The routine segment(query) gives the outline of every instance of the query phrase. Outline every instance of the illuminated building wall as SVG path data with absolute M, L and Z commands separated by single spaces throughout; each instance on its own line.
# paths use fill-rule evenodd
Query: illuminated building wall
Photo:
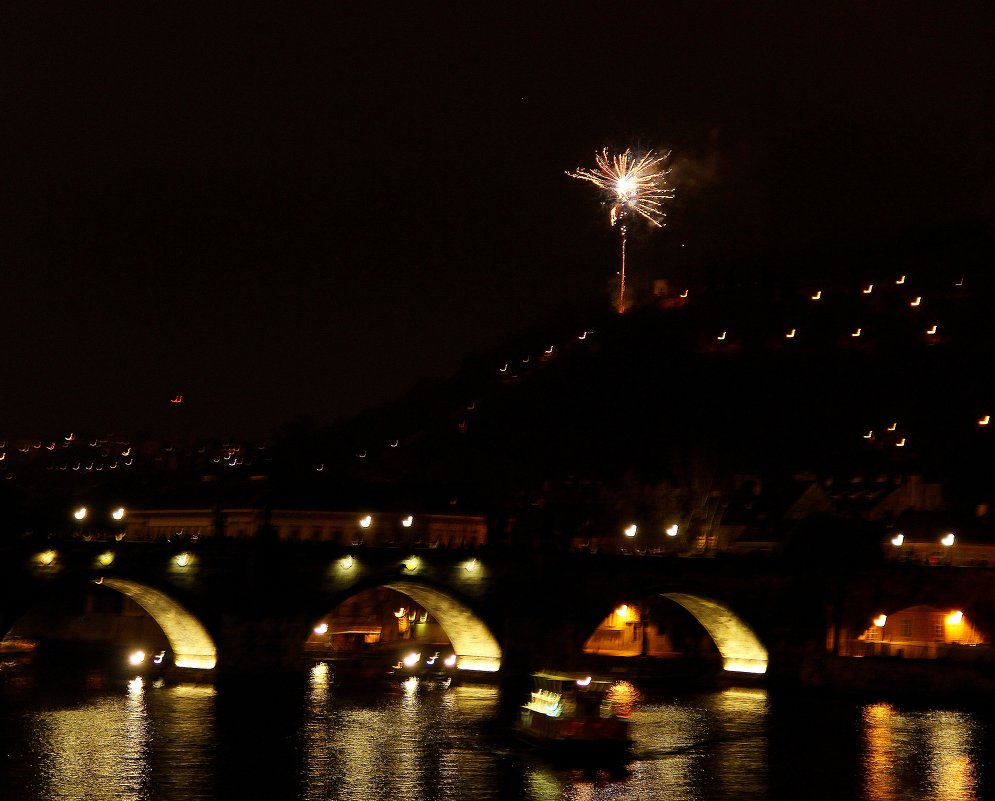
M 855 656 L 888 656 L 910 658 L 940 658 L 963 646 L 970 647 L 985 644 L 985 636 L 973 626 L 960 610 L 943 610 L 925 605 L 917 605 L 889 614 L 881 613 L 856 640 L 849 643 L 844 655 Z
M 268 518 L 272 533 L 281 541 L 319 541 L 345 545 L 386 545 L 399 544 L 449 548 L 477 548 L 487 544 L 487 518 L 477 515 L 424 514 L 415 516 L 372 511 L 293 510 L 273 510 Z M 255 509 L 163 509 L 141 510 L 129 509 L 125 531 L 127 540 L 145 540 L 211 537 L 221 535 L 227 538 L 255 537 L 265 523 L 262 511 Z

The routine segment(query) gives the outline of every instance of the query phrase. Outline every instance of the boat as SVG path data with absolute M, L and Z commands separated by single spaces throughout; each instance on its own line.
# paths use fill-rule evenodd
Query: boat
M 563 753 L 578 751 L 623 752 L 631 746 L 629 708 L 616 703 L 610 688 L 616 683 L 616 679 L 595 677 L 581 673 L 540 672 L 533 674 L 534 687 L 529 701 L 522 706 L 516 729 L 524 739 L 543 748 Z

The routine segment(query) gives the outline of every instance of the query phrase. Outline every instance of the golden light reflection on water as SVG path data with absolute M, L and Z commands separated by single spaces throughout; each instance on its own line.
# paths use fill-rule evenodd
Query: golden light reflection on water
M 497 715 L 498 689 L 468 685 L 442 689 L 420 681 L 397 683 L 393 688 L 378 684 L 374 694 L 362 695 L 324 691 L 324 673 L 312 671 L 307 711 L 301 732 L 303 764 L 302 798 L 308 801 L 421 801 L 426 798 L 459 800 L 491 797 L 489 790 L 498 786 L 494 753 L 481 747 L 479 727 Z
M 976 736 L 974 719 L 966 713 L 952 710 L 900 711 L 887 704 L 873 704 L 864 708 L 862 718 L 865 745 L 864 764 L 864 780 L 866 796 L 871 801 L 887 801 L 909 798 L 912 793 L 918 798 L 939 801 L 975 801 L 978 797 L 978 767 L 972 750 Z
M 44 797 L 53 801 L 86 799 L 90 801 L 118 801 L 147 797 L 149 724 L 143 686 L 133 683 L 128 688 L 127 701 L 123 705 L 118 698 L 111 697 L 81 708 L 49 710 L 40 713 L 37 720 L 36 739 Z
M 43 708 L 31 707 L 23 712 L 23 724 L 30 733 L 28 745 L 33 766 L 33 789 L 15 788 L 14 797 L 60 801 L 147 801 L 191 801 L 211 798 L 214 783 L 210 744 L 214 742 L 214 687 L 182 684 L 174 687 L 154 687 L 137 677 L 123 685 L 87 681 L 69 703 L 48 701 Z M 0 797 L 8 798 L 9 791 L 0 790 Z
M 280 796 L 305 801 L 622 801 L 663 798 L 676 801 L 819 797 L 864 798 L 874 801 L 977 801 L 981 796 L 983 764 L 979 761 L 987 717 L 949 710 L 904 710 L 884 704 L 821 704 L 774 696 L 761 689 L 732 689 L 637 701 L 633 714 L 634 755 L 626 764 L 608 768 L 592 759 L 575 768 L 550 763 L 510 738 L 496 687 L 466 684 L 439 690 L 429 683 L 341 689 L 327 666 L 317 666 L 305 691 L 298 686 L 274 707 L 294 712 L 249 725 L 258 712 L 259 688 L 217 691 L 237 711 L 224 731 L 215 731 L 215 689 L 205 685 L 162 687 L 137 681 L 83 689 L 57 702 L 46 693 L 31 707 L 0 719 L 0 801 L 211 801 L 244 796 L 219 794 L 218 769 L 227 784 L 254 791 L 244 798 L 273 798 L 254 782 L 270 780 Z M 291 759 L 269 761 L 272 743 L 289 735 Z M 219 767 L 212 754 L 226 745 L 235 758 Z M 259 737 L 260 746 L 247 763 L 240 748 Z M 245 783 L 232 782 L 231 770 L 255 772 Z M 7 683 L 5 698 L 24 693 Z

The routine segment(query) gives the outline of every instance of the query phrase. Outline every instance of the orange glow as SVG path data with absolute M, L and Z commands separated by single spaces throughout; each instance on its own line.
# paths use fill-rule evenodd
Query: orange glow
M 920 306 L 922 301 L 922 297 L 921 296 L 917 296 L 914 300 L 910 302 L 910 306 L 912 307 L 916 307 Z
M 871 294 L 873 290 L 873 284 L 869 284 L 866 288 L 862 290 L 863 294 Z
M 623 604 L 615 610 L 615 614 L 619 619 L 625 620 L 629 618 L 631 614 L 630 606 Z
M 681 298 L 685 299 L 687 298 L 689 294 L 689 290 L 686 289 L 683 293 L 679 294 Z
M 894 546 L 899 547 L 903 545 L 904 541 L 904 534 L 900 533 L 894 536 L 891 540 L 891 542 Z
M 935 323 L 932 327 L 926 330 L 926 334 L 929 335 L 934 335 L 938 332 L 938 327 Z
M 941 544 L 947 547 L 950 547 L 954 545 L 956 538 L 954 532 L 950 532 L 945 535 L 940 540 Z
M 817 301 L 821 299 L 822 295 L 822 292 L 820 288 L 815 294 L 811 296 L 811 300 Z
M 883 613 L 874 618 L 874 625 L 880 628 L 885 626 L 887 620 L 887 616 Z
M 857 337 L 861 336 L 862 329 L 858 327 L 855 332 L 851 332 L 851 337 Z
M 990 415 L 985 415 L 984 417 L 978 420 L 978 426 L 987 426 L 990 421 Z
M 623 530 L 626 537 L 635 537 L 637 532 L 637 524 L 632 524 Z
M 901 285 L 905 283 L 906 277 L 907 276 L 903 275 L 898 279 L 894 282 L 898 285 Z
M 786 338 L 794 338 L 796 334 L 796 329 L 792 328 L 790 332 L 786 334 Z
M 717 338 L 717 340 L 721 341 L 725 340 L 727 336 L 727 332 L 723 331 Z
M 897 448 L 898 447 L 904 447 L 906 443 L 906 438 L 903 437 L 902 439 L 895 443 Z
M 946 624 L 953 626 L 960 625 L 963 621 L 963 612 L 958 610 L 950 613 L 945 620 Z

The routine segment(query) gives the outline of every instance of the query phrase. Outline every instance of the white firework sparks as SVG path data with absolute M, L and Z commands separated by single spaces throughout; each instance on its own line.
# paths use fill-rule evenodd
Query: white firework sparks
M 636 157 L 629 149 L 620 154 L 612 155 L 605 149 L 595 155 L 596 169 L 579 168 L 566 174 L 570 177 L 590 182 L 607 193 L 611 199 L 610 218 L 613 226 L 624 219 L 624 215 L 631 210 L 657 227 L 661 227 L 665 216 L 663 202 L 674 198 L 674 190 L 665 183 L 669 171 L 661 166 L 669 159 L 669 154 L 659 155 L 651 151 Z
M 630 212 L 638 215 L 656 227 L 663 227 L 665 215 L 663 203 L 674 197 L 674 191 L 667 183 L 668 170 L 663 167 L 670 154 L 658 155 L 653 150 L 637 156 L 629 149 L 620 154 L 610 155 L 607 148 L 595 154 L 596 169 L 579 168 L 566 174 L 570 177 L 590 182 L 606 193 L 611 201 L 610 212 L 611 225 L 620 224 L 621 250 L 620 289 L 618 305 L 619 314 L 625 312 L 625 270 L 626 230 L 625 217 Z

